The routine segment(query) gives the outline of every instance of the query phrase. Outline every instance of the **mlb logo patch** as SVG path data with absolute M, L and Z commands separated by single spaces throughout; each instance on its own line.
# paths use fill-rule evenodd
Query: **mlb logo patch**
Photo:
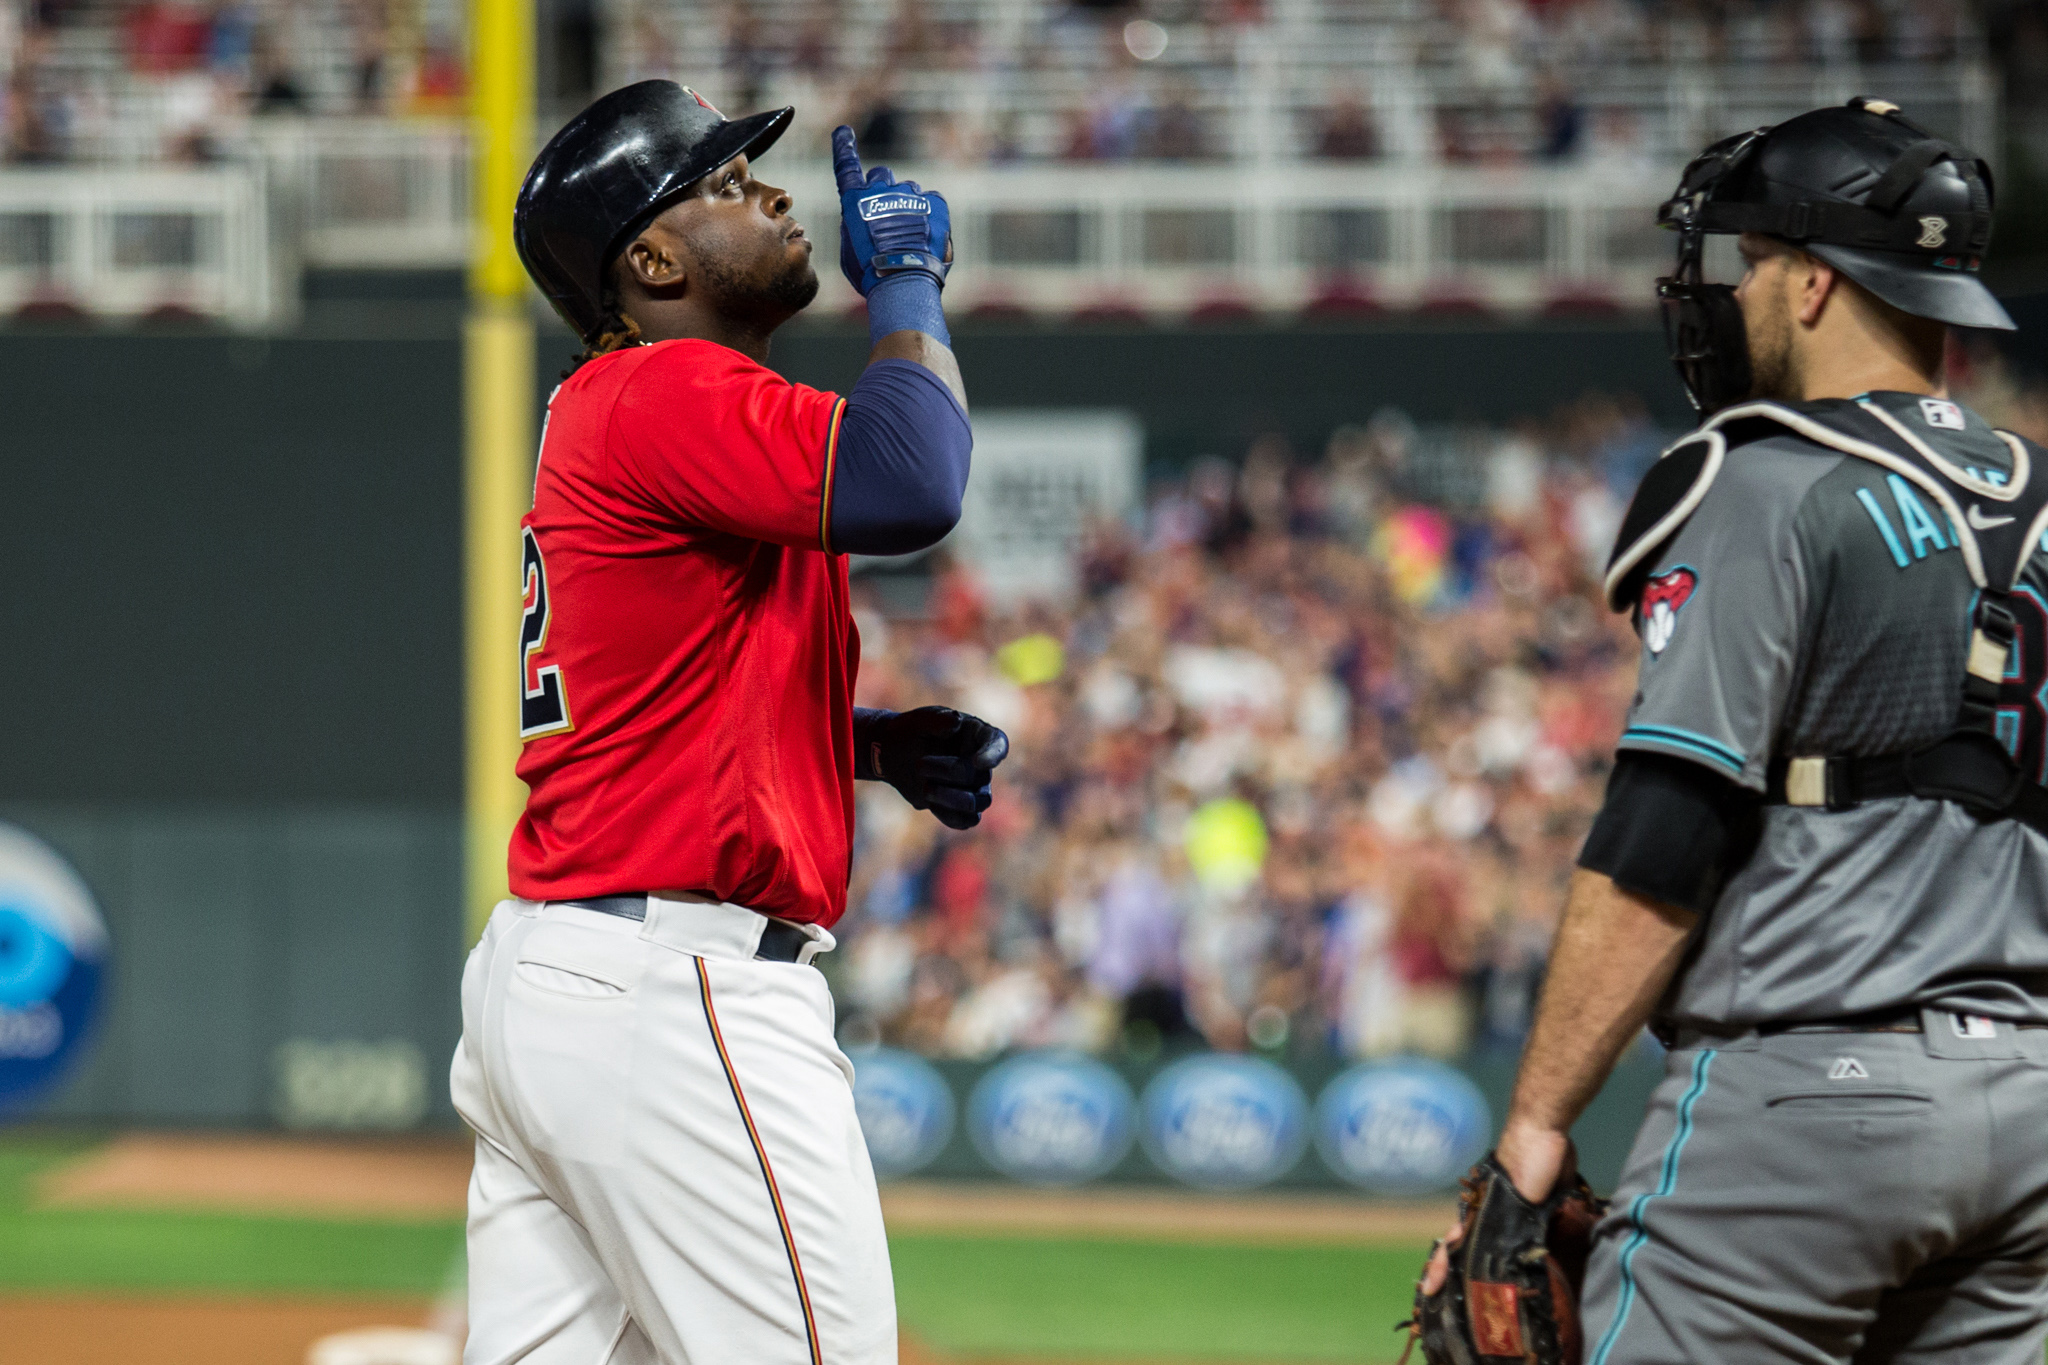
M 1923 398 L 1919 404 L 1925 423 L 1932 428 L 1962 432 L 1966 427 L 1963 411 L 1957 404 L 1943 399 Z
M 700 106 L 722 119 L 725 116 L 702 95 L 690 87 L 685 86 L 682 91 L 689 96 Z
M 1660 654 L 1672 638 L 1678 613 L 1694 594 L 1698 581 L 1697 573 L 1690 567 L 1681 565 L 1647 579 L 1639 608 L 1642 638 L 1653 655 Z

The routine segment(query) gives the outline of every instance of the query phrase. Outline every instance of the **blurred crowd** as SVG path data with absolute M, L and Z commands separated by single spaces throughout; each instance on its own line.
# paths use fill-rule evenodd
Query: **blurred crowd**
M 1712 66 L 1731 72 L 1794 67 L 1924 66 L 1981 47 L 1985 24 L 2009 39 L 1992 50 L 2030 73 L 2048 39 L 2037 0 L 1991 0 L 1981 13 L 1960 0 L 1387 0 L 1361 6 L 1318 3 L 1284 12 L 1270 0 L 1054 0 L 1012 5 L 983 0 L 623 0 L 599 9 L 589 0 L 558 0 L 540 7 L 544 102 L 574 108 L 598 85 L 663 74 L 714 85 L 736 109 L 789 99 L 855 123 L 877 155 L 991 163 L 1027 159 L 1182 161 L 1257 154 L 1276 145 L 1290 155 L 1361 161 L 1391 154 L 1476 163 L 1668 156 L 1643 117 L 1662 98 L 1660 81 L 1619 94 L 1614 73 Z M 6 0 L 0 7 L 6 157 L 38 163 L 126 153 L 191 159 L 216 153 L 221 128 L 258 114 L 458 113 L 465 82 L 461 10 L 449 0 Z M 1425 111 L 1375 95 L 1371 71 L 1429 71 L 1435 95 Z M 158 148 L 121 147 L 107 126 L 154 125 Z M 1246 105 L 1248 88 L 1279 89 L 1271 120 Z
M 223 136 L 246 126 L 249 118 L 279 115 L 459 115 L 467 81 L 459 9 L 449 0 L 406 5 L 364 0 L 0 0 L 0 122 L 7 161 L 35 164 L 102 159 L 211 160 L 221 155 Z
M 1159 0 L 1002 6 L 895 0 L 880 31 L 867 31 L 846 0 L 741 0 L 704 11 L 643 0 L 615 56 L 629 75 L 717 69 L 735 106 L 792 99 L 837 109 L 881 155 L 998 163 L 1022 160 L 1194 160 L 1253 155 L 1276 146 L 1287 154 L 1347 161 L 1399 156 L 1491 163 L 1669 157 L 1642 115 L 1665 98 L 1662 80 L 1637 89 L 1617 74 L 1706 66 L 1733 72 L 1939 63 L 1974 47 L 1982 16 L 1956 0 L 1429 0 L 1286 8 L 1261 0 Z M 1403 92 L 1374 92 L 1371 71 L 1429 72 L 1432 97 L 1418 113 Z M 1285 72 L 1262 111 L 1246 105 L 1261 71 Z M 947 73 L 980 83 L 979 98 L 962 99 L 943 80 Z
M 1520 1047 L 1577 852 L 1601 799 L 1640 653 L 1628 620 L 1605 610 L 1597 586 L 1629 495 L 1669 439 L 1630 397 L 1593 394 L 1513 427 L 1418 427 L 1393 408 L 1331 434 L 1318 458 L 1303 459 L 1277 434 L 1255 439 L 1238 463 L 1209 458 L 1152 487 L 1139 515 L 1090 528 L 1076 550 L 1070 594 L 998 610 L 964 565 L 942 565 L 921 615 L 887 618 L 865 587 L 860 704 L 954 704 L 1003 725 L 1015 743 L 980 828 L 952 834 L 879 784 L 860 784 L 852 903 L 829 962 L 846 1038 L 965 1058 L 1051 1044 L 1140 1055 L 1193 1044 L 1295 1055 L 1463 1054 Z M 1952 389 L 1994 423 L 2048 441 L 2048 385 L 2016 383 L 1994 351 L 1954 354 Z
M 899 708 L 944 700 L 1003 724 L 1015 744 L 981 829 L 959 836 L 912 812 L 889 789 L 863 785 L 846 946 L 833 969 L 848 1034 L 966 1058 L 1031 1044 L 1144 1051 L 1201 1041 L 1219 1047 L 1453 1054 L 1520 1041 L 1577 846 L 1595 808 L 1634 677 L 1635 644 L 1626 623 L 1601 609 L 1595 584 L 1629 490 L 1665 440 L 1631 400 L 1589 394 L 1547 420 L 1505 429 L 1419 429 L 1394 409 L 1334 433 L 1318 459 L 1300 460 L 1278 434 L 1255 440 L 1238 465 L 1210 459 L 1153 488 L 1140 518 L 1092 527 L 1078 553 L 1070 598 L 997 611 L 961 565 L 941 570 L 922 619 L 863 614 L 862 703 Z

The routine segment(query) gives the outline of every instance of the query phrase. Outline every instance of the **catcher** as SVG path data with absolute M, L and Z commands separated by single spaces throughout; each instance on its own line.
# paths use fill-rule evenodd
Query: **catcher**
M 2013 325 L 1977 276 L 1991 233 L 1992 181 L 1985 163 L 1879 101 L 1861 99 L 1717 143 L 1693 163 L 1659 220 L 1680 233 L 1679 270 L 1659 285 L 1676 364 L 1705 421 L 1647 475 L 1625 520 L 1605 584 L 1611 606 L 1632 612 L 1643 644 L 1638 684 L 1603 807 L 1584 847 L 1497 1152 L 1472 1174 L 1459 1223 L 1425 1268 L 1414 1328 L 1429 1362 L 1590 1361 L 1592 1365 L 1763 1365 L 1764 1361 L 2039 1365 L 2048 1335 L 2048 670 L 2048 451 L 1990 426 L 1944 392 L 1947 330 Z M 1573 1302 L 1582 1226 L 1600 1207 L 1573 1172 L 1569 1129 L 1647 1022 L 1670 1052 L 1615 1198 L 1590 1237 L 1582 1332 Z M 1702 234 L 1737 233 L 1747 272 L 1734 288 L 1702 278 Z

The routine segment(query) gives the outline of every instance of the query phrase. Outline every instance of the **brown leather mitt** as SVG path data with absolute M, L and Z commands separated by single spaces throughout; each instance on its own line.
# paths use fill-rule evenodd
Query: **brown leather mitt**
M 1525 1200 L 1491 1152 L 1461 1182 L 1459 1225 L 1463 1235 L 1449 1251 L 1449 1275 L 1435 1294 L 1424 1294 L 1418 1283 L 1409 1349 L 1419 1340 L 1427 1365 L 1579 1365 L 1585 1352 L 1578 1308 L 1593 1228 L 1608 1206 L 1570 1165 L 1548 1199 L 1537 1205 Z

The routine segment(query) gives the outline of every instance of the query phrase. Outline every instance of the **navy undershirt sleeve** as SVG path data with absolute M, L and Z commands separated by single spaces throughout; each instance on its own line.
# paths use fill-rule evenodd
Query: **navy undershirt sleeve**
M 841 424 L 834 467 L 829 525 L 832 550 L 845 553 L 896 555 L 923 549 L 941 540 L 959 520 L 968 473 L 972 439 L 968 418 L 939 376 L 913 361 L 890 359 L 867 367 L 849 395 Z

